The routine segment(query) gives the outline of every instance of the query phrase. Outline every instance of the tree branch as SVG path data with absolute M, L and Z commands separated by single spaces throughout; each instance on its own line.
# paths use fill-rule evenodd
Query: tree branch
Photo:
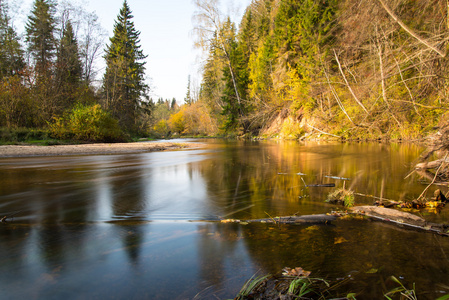
M 342 69 L 341 64 L 339 60 L 338 56 L 335 50 L 334 51 L 333 49 L 336 60 L 336 61 L 339 67 L 340 73 L 341 73 L 346 84 L 350 92 L 351 93 L 355 100 L 362 108 L 367 114 L 369 113 L 367 109 L 365 107 L 360 101 L 355 94 L 350 85 Z
M 438 54 L 443 58 L 447 57 L 446 56 L 446 53 L 444 53 L 429 43 L 423 38 L 421 37 L 417 34 L 401 21 L 395 13 L 387 6 L 383 0 L 378 0 L 386 11 L 398 25 L 399 25 L 408 33 L 416 39 L 421 43 L 428 47 L 430 49 Z

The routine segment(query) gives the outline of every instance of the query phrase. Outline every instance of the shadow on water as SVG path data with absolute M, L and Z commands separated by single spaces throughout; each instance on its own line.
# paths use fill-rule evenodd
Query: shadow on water
M 352 278 L 339 290 L 343 294 L 348 291 L 361 293 L 362 299 L 380 299 L 391 284 L 387 279 L 391 275 L 403 278 L 403 282 L 410 286 L 415 283 L 421 299 L 432 299 L 449 289 L 449 239 L 426 233 L 406 230 L 383 223 L 357 220 L 341 220 L 330 226 L 276 226 L 265 224 L 240 225 L 211 222 L 220 218 L 250 219 L 284 215 L 327 213 L 337 208 L 323 201 L 333 188 L 306 186 L 314 184 L 335 184 L 336 189 L 345 185 L 360 193 L 405 201 L 418 196 L 424 187 L 415 176 L 404 179 L 422 149 L 414 145 L 406 145 L 270 142 L 230 142 L 209 139 L 205 149 L 126 155 L 106 155 L 0 159 L 0 214 L 19 212 L 10 223 L 0 224 L 0 286 L 6 299 L 117 299 L 185 299 L 232 298 L 248 278 L 255 274 L 277 273 L 284 267 L 303 267 L 314 275 L 334 281 L 338 278 Z M 447 221 L 447 213 L 444 209 L 439 216 L 428 214 L 426 218 Z M 358 196 L 356 203 L 371 204 L 372 198 Z

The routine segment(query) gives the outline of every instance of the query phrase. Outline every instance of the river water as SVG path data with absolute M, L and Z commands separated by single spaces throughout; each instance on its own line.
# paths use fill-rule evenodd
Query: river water
M 350 278 L 336 293 L 357 292 L 360 299 L 381 299 L 385 291 L 396 287 L 388 278 L 394 274 L 410 289 L 415 282 L 420 299 L 434 299 L 449 292 L 449 239 L 431 233 L 409 230 L 385 223 L 362 220 L 339 220 L 331 225 L 284 225 L 219 223 L 219 219 L 254 219 L 296 214 L 301 215 L 327 213 L 339 208 L 324 201 L 334 187 L 306 187 L 313 184 L 333 183 L 338 187 L 346 186 L 359 193 L 399 200 L 410 200 L 420 195 L 426 185 L 416 174 L 406 177 L 424 148 L 416 145 L 364 143 L 232 142 L 217 140 L 201 140 L 204 146 L 188 150 L 133 154 L 13 158 L 0 158 L 0 214 L 18 213 L 9 222 L 0 224 L 0 299 L 218 299 L 233 298 L 247 279 L 256 274 L 278 273 L 285 267 L 300 267 L 312 272 L 312 276 L 324 278 L 334 283 Z M 420 213 L 431 221 L 449 221 L 446 209 L 438 214 L 426 211 Z M 373 197 L 356 196 L 356 204 L 372 204 Z

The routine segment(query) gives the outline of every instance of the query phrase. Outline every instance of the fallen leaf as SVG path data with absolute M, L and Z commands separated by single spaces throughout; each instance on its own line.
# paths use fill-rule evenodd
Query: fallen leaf
M 334 244 L 338 244 L 348 242 L 348 240 L 347 240 L 343 237 L 337 237 L 336 239 L 335 237 Z
M 306 271 L 300 267 L 297 267 L 293 269 L 287 267 L 283 269 L 283 273 L 281 273 L 285 276 L 305 277 L 308 277 L 311 273 L 310 271 Z
M 232 223 L 239 222 L 239 220 L 231 219 L 225 219 L 220 221 L 222 222 L 220 223 Z

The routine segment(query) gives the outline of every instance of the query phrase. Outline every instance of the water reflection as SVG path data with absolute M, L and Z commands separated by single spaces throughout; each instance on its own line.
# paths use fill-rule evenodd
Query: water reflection
M 284 267 L 303 267 L 316 275 L 332 279 L 351 275 L 356 279 L 342 289 L 360 292 L 368 298 L 381 299 L 389 275 L 403 276 L 406 283 L 417 282 L 417 289 L 434 295 L 449 284 L 446 271 L 449 267 L 449 240 L 435 235 L 398 229 L 381 223 L 362 221 L 341 221 L 332 226 L 272 226 L 264 224 L 241 225 L 206 222 L 223 218 L 249 219 L 294 214 L 327 213 L 336 207 L 323 202 L 331 188 L 305 186 L 318 183 L 334 183 L 337 187 L 350 186 L 360 193 L 395 199 L 410 199 L 420 194 L 424 186 L 418 184 L 416 175 L 403 179 L 423 149 L 413 145 L 353 144 L 302 144 L 290 142 L 237 142 L 209 141 L 209 147 L 199 150 L 139 154 L 0 159 L 0 215 L 19 211 L 12 222 L 0 225 L 0 286 L 6 298 L 41 299 L 81 298 L 102 299 L 121 298 L 134 299 L 180 299 L 233 297 L 246 279 L 257 273 L 276 273 Z M 425 215 L 430 219 L 447 220 L 447 211 L 438 215 Z M 371 198 L 359 197 L 355 200 L 360 203 L 373 203 Z

